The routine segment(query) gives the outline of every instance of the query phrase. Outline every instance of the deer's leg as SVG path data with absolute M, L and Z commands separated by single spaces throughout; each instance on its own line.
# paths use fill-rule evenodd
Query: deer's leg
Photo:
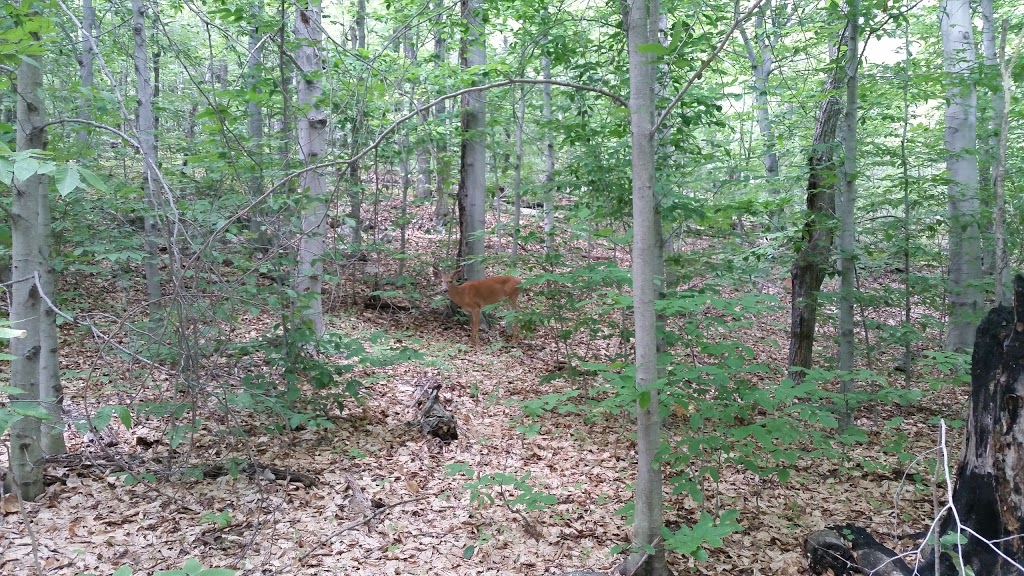
M 477 346 L 479 342 L 478 339 L 478 335 L 480 320 L 481 310 L 478 308 L 471 311 L 472 319 L 472 325 L 471 340 L 473 345 Z

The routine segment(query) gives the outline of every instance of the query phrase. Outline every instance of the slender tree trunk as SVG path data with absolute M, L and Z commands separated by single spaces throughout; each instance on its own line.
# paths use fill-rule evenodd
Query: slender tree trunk
M 765 168 L 765 176 L 768 183 L 768 195 L 773 198 L 779 194 L 777 184 L 780 172 L 778 154 L 776 149 L 775 136 L 769 112 L 768 83 L 774 68 L 774 52 L 773 45 L 780 35 L 778 27 L 772 27 L 772 33 L 768 31 L 767 21 L 773 10 L 773 3 L 769 0 L 762 5 L 755 18 L 754 27 L 756 44 L 748 35 L 745 24 L 739 29 L 752 70 L 754 90 L 754 108 L 756 123 L 764 143 L 763 161 Z M 781 226 L 781 209 L 774 208 L 770 214 L 770 225 L 773 230 L 778 230 Z
M 523 134 L 524 130 L 527 93 L 524 86 L 520 86 L 518 90 L 518 98 L 515 126 L 515 154 L 513 184 L 514 201 L 512 219 L 512 244 L 510 254 L 514 260 L 518 254 L 518 243 L 521 224 L 522 192 L 522 166 L 524 154 Z
M 973 346 L 974 328 L 981 310 L 982 300 L 978 285 L 981 275 L 981 251 L 979 225 L 978 165 L 976 153 L 977 132 L 976 119 L 977 98 L 974 80 L 975 52 L 969 0 L 942 0 L 940 17 L 946 73 L 951 77 L 948 83 L 945 138 L 947 153 L 947 169 L 950 179 L 948 187 L 949 237 L 949 296 L 951 307 L 945 347 L 949 350 L 967 350 Z
M 844 373 L 841 379 L 840 390 L 847 402 L 840 408 L 839 429 L 849 428 L 853 423 L 853 409 L 849 402 L 849 396 L 854 390 L 855 382 L 849 374 L 854 368 L 855 338 L 855 321 L 854 310 L 856 283 L 856 202 L 858 91 L 859 33 L 859 0 L 848 0 L 847 22 L 848 30 L 846 51 L 847 101 L 844 117 L 842 140 L 845 154 L 841 180 L 841 191 L 836 203 L 840 228 L 839 239 L 839 261 L 841 284 L 839 299 L 839 369 Z
M 328 117 L 321 104 L 322 86 L 322 60 L 320 51 L 323 35 L 320 3 L 314 0 L 307 3 L 305 8 L 297 10 L 295 32 L 298 43 L 294 60 L 300 71 L 297 93 L 297 104 L 303 112 L 298 123 L 298 143 L 302 162 L 306 167 L 319 163 L 326 149 Z M 322 170 L 311 170 L 303 173 L 301 179 L 302 211 L 297 272 L 295 282 L 295 290 L 304 300 L 300 305 L 302 314 L 318 336 L 325 332 L 325 323 L 322 304 L 323 258 L 327 228 L 327 210 L 324 175 Z
M 649 395 L 647 401 L 637 403 L 637 472 L 633 534 L 634 551 L 627 560 L 624 573 L 651 576 L 662 576 L 668 573 L 661 531 L 664 525 L 661 463 L 657 459 L 660 437 L 661 422 L 656 384 L 658 374 L 657 357 L 658 340 L 655 307 L 657 288 L 663 268 L 654 193 L 655 177 L 654 121 L 655 107 L 655 63 L 651 53 L 642 51 L 642 46 L 657 42 L 658 0 L 630 0 L 628 4 L 627 28 L 630 86 L 630 119 L 632 138 L 633 245 L 632 253 L 636 367 L 636 386 L 641 395 Z M 654 552 L 649 555 L 642 548 L 653 546 Z
M 484 253 L 485 204 L 486 190 L 486 97 L 484 91 L 473 91 L 462 96 L 462 134 L 460 178 L 458 197 L 460 240 L 458 259 L 464 267 L 464 277 L 468 280 L 481 279 L 484 274 L 479 259 Z M 481 19 L 482 0 L 461 0 L 463 16 L 468 28 L 462 47 L 462 60 L 464 69 L 486 65 L 487 61 L 484 30 Z
M 360 162 L 356 161 L 348 164 L 349 194 L 349 218 L 353 227 L 351 240 L 354 247 L 362 244 L 362 220 L 361 213 L 364 187 L 362 182 Z M 356 0 L 356 11 L 354 24 L 352 30 L 352 44 L 355 49 L 361 51 L 366 49 L 366 0 Z M 365 92 L 356 101 L 354 118 L 351 125 L 350 141 L 353 153 L 359 149 L 365 120 Z
M 156 216 L 160 208 L 159 189 L 160 185 L 157 172 L 157 150 L 155 134 L 156 122 L 153 106 L 153 86 L 149 69 L 145 21 L 147 6 L 142 0 L 132 0 L 132 26 L 134 41 L 134 64 L 136 75 L 138 108 L 137 113 L 137 128 L 142 156 L 143 187 L 147 205 L 151 213 L 144 216 L 144 229 L 147 258 L 144 264 L 149 313 L 153 317 L 157 316 L 161 309 L 161 281 L 159 269 L 159 247 L 162 242 L 159 223 Z
M 982 25 L 981 36 L 981 47 L 983 62 L 981 73 L 984 79 L 982 85 L 991 92 L 991 115 L 987 129 L 982 127 L 979 134 L 978 151 L 979 177 L 979 202 L 981 214 L 995 214 L 995 191 L 994 190 L 995 166 L 998 143 L 999 118 L 1001 114 L 1002 100 L 999 77 L 1000 73 L 996 44 L 996 28 L 993 0 L 981 0 L 980 7 Z M 997 258 L 994 234 L 994 221 L 986 217 L 979 221 L 979 231 L 981 238 L 982 260 L 982 276 L 995 276 L 997 265 Z M 1010 287 L 1005 285 L 1002 291 L 1007 292 Z M 979 120 L 987 110 L 983 110 Z
M 409 130 L 408 126 L 403 126 L 400 130 L 397 140 L 400 158 L 399 170 L 401 177 L 401 190 L 400 239 L 399 252 L 404 256 L 407 243 L 407 223 L 409 190 L 413 185 L 410 162 L 410 145 Z M 410 32 L 403 32 L 400 39 L 396 44 L 396 52 L 405 57 L 410 66 L 415 60 L 415 48 L 408 36 Z M 405 104 L 410 112 L 415 111 L 416 103 L 413 94 L 416 88 L 411 84 L 406 87 L 410 95 Z M 401 257 L 398 261 L 398 269 L 397 273 L 399 277 L 404 276 L 406 260 Z M 402 104 L 398 104 L 396 112 L 402 113 Z M 399 80 L 399 94 L 403 89 Z
M 263 176 L 262 172 L 264 124 L 263 111 L 260 103 L 253 97 L 246 103 L 250 156 L 257 161 L 249 181 L 249 194 L 251 198 L 258 198 L 263 192 Z M 263 0 L 254 0 L 250 6 L 251 22 L 249 31 L 248 54 L 246 65 L 246 80 L 250 93 L 255 93 L 262 73 L 262 39 L 260 23 L 263 15 Z M 249 214 L 249 231 L 259 236 L 264 232 L 263 223 L 257 214 Z
M 442 227 L 449 217 L 448 198 L 449 179 L 451 166 L 448 157 L 446 139 L 442 137 L 433 139 L 432 151 L 434 168 L 436 176 L 435 187 L 434 225 L 438 228 Z M 443 0 L 438 0 L 435 6 L 436 16 L 435 24 L 437 30 L 434 43 L 434 57 L 440 63 L 447 63 L 449 58 L 446 35 L 442 33 L 444 6 Z M 441 124 L 440 128 L 442 132 L 448 124 L 446 101 L 442 100 L 437 103 L 434 108 L 434 115 Z
M 910 335 L 913 330 L 913 309 L 912 305 L 913 289 L 911 267 L 911 246 L 913 230 L 911 215 L 911 207 L 909 163 L 907 148 L 910 120 L 910 101 L 909 97 L 910 85 L 911 37 L 908 23 L 906 23 L 904 33 L 904 70 L 902 91 L 903 105 L 903 120 L 901 128 L 900 153 L 901 183 L 903 194 L 903 250 L 904 314 L 901 328 L 903 332 L 904 344 L 903 360 L 905 385 L 911 386 L 914 368 L 913 357 L 913 340 Z
M 96 51 L 95 35 L 96 27 L 96 14 L 92 0 L 82 0 L 82 28 L 81 32 L 82 44 L 81 50 L 78 56 L 79 60 L 81 87 L 82 94 L 79 98 L 79 111 L 78 118 L 87 121 L 92 119 L 91 106 L 91 100 L 86 95 L 92 88 L 94 81 L 94 59 Z M 87 128 L 83 127 L 76 132 L 76 140 L 78 145 L 84 147 L 88 142 L 90 132 Z
M 994 165 L 992 170 L 995 201 L 994 209 L 995 293 L 997 305 L 1009 305 L 1011 299 L 1009 279 L 1010 273 L 1006 250 L 1006 208 L 1005 185 L 1008 147 L 1009 113 L 1013 91 L 1013 83 L 1012 72 L 1018 61 L 1024 39 L 1019 37 L 1012 56 L 1006 57 L 1006 46 L 1008 21 L 1004 19 L 1002 23 L 998 59 L 1001 87 L 996 95 L 1001 102 L 994 109 L 997 139 Z
M 553 122 L 552 112 L 551 87 L 549 83 L 544 83 L 542 87 L 543 101 L 543 115 L 545 126 L 545 150 L 544 207 L 545 254 L 550 255 L 554 254 L 554 229 L 555 201 L 556 195 L 554 187 L 555 171 L 555 157 L 554 144 L 551 127 Z M 542 55 L 542 72 L 544 80 L 551 81 L 551 73 L 550 58 L 546 55 Z
M 813 352 L 818 304 L 818 295 L 827 271 L 831 268 L 831 260 L 836 211 L 834 154 L 837 129 L 842 112 L 841 99 L 834 94 L 846 82 L 846 68 L 837 60 L 838 48 L 847 43 L 844 27 L 832 51 L 833 67 L 825 86 L 825 98 L 819 107 L 809 160 L 809 176 L 807 188 L 807 216 L 791 270 L 792 293 L 791 314 L 791 331 L 789 351 L 790 378 L 801 381 L 805 371 L 813 367 Z

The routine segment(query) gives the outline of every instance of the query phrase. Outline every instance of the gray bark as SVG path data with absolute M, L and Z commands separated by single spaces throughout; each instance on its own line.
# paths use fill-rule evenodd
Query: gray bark
M 144 217 L 145 245 L 147 256 L 144 266 L 149 314 L 154 317 L 160 313 L 161 281 L 159 269 L 159 248 L 161 241 L 160 227 L 155 215 L 160 205 L 158 193 L 159 186 L 157 170 L 157 149 L 155 135 L 155 119 L 153 107 L 153 86 L 149 70 L 145 20 L 146 7 L 143 0 L 132 0 L 132 28 L 134 40 L 134 51 L 133 56 L 137 87 L 137 129 L 142 157 L 143 185 L 146 201 L 151 213 Z
M 555 193 L 554 187 L 555 158 L 554 143 L 550 127 L 552 123 L 551 85 L 545 82 L 542 86 L 543 100 L 543 116 L 546 127 L 545 134 L 544 218 L 545 246 L 545 253 L 551 255 L 554 251 L 554 235 Z M 550 59 L 546 56 L 542 56 L 542 72 L 544 80 L 551 81 Z
M 349 217 L 352 222 L 352 245 L 360 246 L 362 239 L 362 222 L 361 213 L 363 194 L 363 187 L 361 175 L 361 166 L 359 160 L 349 163 Z M 355 21 L 351 33 L 353 47 L 358 50 L 366 50 L 366 0 L 356 0 L 356 8 Z M 355 115 L 351 127 L 351 148 L 353 153 L 359 149 L 361 136 L 365 122 L 365 100 L 361 97 L 355 106 Z
M 434 225 L 438 228 L 442 227 L 448 216 L 448 190 L 450 165 L 448 159 L 447 148 L 445 138 L 433 138 L 432 152 L 434 168 L 436 176 L 435 187 Z M 443 0 L 437 0 L 435 8 L 437 14 L 435 22 L 437 30 L 434 43 L 434 55 L 438 62 L 448 62 L 448 51 L 446 35 L 442 33 L 443 16 L 445 12 Z M 434 106 L 434 115 L 441 125 L 440 130 L 444 130 L 448 123 L 446 115 L 446 100 L 441 100 Z
M 263 8 L 263 0 L 254 0 L 251 5 L 252 21 L 249 33 L 248 55 L 246 65 L 248 86 L 251 92 L 258 82 L 261 74 L 262 58 L 262 38 L 259 23 L 262 16 Z M 246 104 L 249 144 L 251 149 L 250 156 L 258 162 L 262 162 L 263 152 L 264 121 L 262 108 L 256 100 L 251 100 Z M 254 170 L 249 182 L 249 193 L 252 198 L 258 198 L 263 193 L 263 179 L 261 170 L 258 165 Z M 250 218 L 250 231 L 257 235 L 263 232 L 262 223 L 255 213 Z
M 774 133 L 769 112 L 768 82 L 773 71 L 775 58 L 773 45 L 780 35 L 780 26 L 775 26 L 769 31 L 767 21 L 773 10 L 773 3 L 769 0 L 762 5 L 754 20 L 754 25 L 756 44 L 748 35 L 745 25 L 738 28 L 751 66 L 754 89 L 754 108 L 756 123 L 764 143 L 763 161 L 765 168 L 765 176 L 768 183 L 768 195 L 773 196 L 778 195 L 779 162 Z M 776 230 L 780 227 L 781 210 L 774 210 L 770 216 L 771 227 Z
M 466 93 L 461 99 L 462 111 L 462 141 L 460 179 L 458 196 L 460 237 L 459 260 L 464 266 L 464 276 L 468 281 L 483 278 L 483 268 L 478 259 L 484 255 L 484 244 L 486 181 L 486 96 L 482 90 Z M 464 68 L 487 65 L 486 40 L 481 19 L 482 0 L 462 0 L 462 13 L 467 25 L 467 32 L 462 44 L 462 59 Z
M 299 45 L 295 52 L 295 61 L 300 73 L 297 89 L 297 104 L 302 113 L 298 122 L 298 144 L 302 163 L 307 166 L 319 163 L 326 149 L 328 117 L 321 104 L 322 86 L 322 58 L 319 50 L 323 37 L 320 3 L 312 0 L 296 13 L 295 35 Z M 325 189 L 325 177 L 322 170 L 311 170 L 303 173 L 301 180 L 302 210 L 297 271 L 295 281 L 295 290 L 303 299 L 301 313 L 318 336 L 326 330 L 322 305 L 323 257 L 327 227 L 327 209 Z
M 855 339 L 854 335 L 855 323 L 854 311 L 856 260 L 856 200 L 858 93 L 859 27 L 859 0 L 848 0 L 847 23 L 848 29 L 846 53 L 847 101 L 844 115 L 842 136 L 845 155 L 842 171 L 840 193 L 837 198 L 837 214 L 839 221 L 839 263 L 841 284 L 839 298 L 839 369 L 847 374 L 854 369 Z M 850 404 L 846 403 L 840 410 L 839 427 L 844 430 L 852 425 L 854 416 Z M 854 391 L 854 380 L 845 374 L 840 381 L 840 392 L 846 396 Z
M 515 132 L 515 153 L 513 183 L 514 204 L 512 218 L 512 242 L 510 254 L 514 260 L 518 254 L 518 242 L 521 223 L 522 195 L 522 166 L 524 155 L 524 149 L 523 138 L 525 118 L 527 93 L 524 86 L 520 86 L 518 90 L 519 99 L 517 105 Z
M 91 101 L 85 94 L 91 90 L 94 82 L 94 61 L 96 46 L 95 42 L 96 20 L 96 13 L 92 0 L 82 0 L 82 7 L 83 12 L 81 33 L 82 43 L 81 50 L 78 54 L 82 95 L 79 98 L 79 111 L 78 118 L 84 120 L 92 120 Z M 88 143 L 89 131 L 83 127 L 76 134 L 76 140 L 79 146 L 84 146 Z
M 16 411 L 26 411 L 38 414 L 49 405 L 43 401 L 44 389 L 49 383 L 42 381 L 42 367 L 51 359 L 42 359 L 52 351 L 52 360 L 56 361 L 56 341 L 47 341 L 51 333 L 43 328 L 44 322 L 53 321 L 53 314 L 45 304 L 35 281 L 37 273 L 42 281 L 40 287 L 51 291 L 46 295 L 52 298 L 52 270 L 49 250 L 52 232 L 49 226 L 49 210 L 48 201 L 49 177 L 44 174 L 36 173 L 24 179 L 14 178 L 10 211 L 12 238 L 12 275 L 10 320 L 12 328 L 25 331 L 25 337 L 11 339 L 11 385 L 22 390 L 22 394 L 12 395 L 10 407 Z M 44 492 L 42 460 L 45 454 L 42 438 L 41 419 L 31 416 L 24 416 L 12 424 L 10 430 L 10 472 L 7 478 L 7 488 L 18 493 L 21 498 L 32 501 Z M 43 76 L 37 60 L 23 59 L 18 66 L 16 84 L 16 145 L 18 151 L 43 150 L 47 147 L 47 133 L 41 128 L 46 122 L 46 109 L 41 96 L 43 92 Z M 33 41 L 39 42 L 38 33 L 32 33 Z
M 657 460 L 661 423 L 657 390 L 655 386 L 658 374 L 657 359 L 657 321 L 655 312 L 656 288 L 663 267 L 654 193 L 655 177 L 654 123 L 655 105 L 655 63 L 650 53 L 641 52 L 641 46 L 657 42 L 658 0 L 630 0 L 627 7 L 627 35 L 630 83 L 630 119 L 632 138 L 633 245 L 632 252 L 636 369 L 636 386 L 639 391 L 649 394 L 649 402 L 637 405 L 637 474 L 633 534 L 634 551 L 627 560 L 622 573 L 661 576 L 668 573 L 661 533 L 664 524 L 661 464 Z M 653 545 L 654 553 L 649 555 L 641 549 Z
M 982 299 L 977 284 L 981 277 L 981 251 L 979 227 L 978 163 L 976 153 L 977 132 L 976 117 L 977 96 L 974 80 L 975 52 L 969 0 L 943 0 L 940 9 L 940 20 L 946 73 L 951 77 L 948 82 L 945 139 L 947 154 L 947 170 L 950 180 L 948 187 L 949 243 L 949 286 L 950 314 L 945 347 L 949 350 L 966 350 L 973 346 L 975 325 L 981 312 Z

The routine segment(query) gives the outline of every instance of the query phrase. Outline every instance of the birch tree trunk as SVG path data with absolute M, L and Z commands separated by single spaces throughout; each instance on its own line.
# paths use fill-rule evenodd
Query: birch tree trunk
M 326 149 L 328 118 L 321 102 L 322 86 L 322 60 L 320 49 L 323 37 L 320 3 L 314 0 L 307 3 L 306 7 L 297 10 L 294 33 L 298 42 L 294 60 L 300 71 L 297 89 L 297 105 L 302 113 L 298 122 L 298 144 L 303 165 L 307 167 L 319 163 Z M 302 211 L 295 290 L 303 299 L 300 305 L 301 314 L 318 336 L 325 332 L 325 323 L 322 304 L 323 257 L 327 227 L 327 210 L 324 173 L 320 169 L 304 172 L 301 178 Z
M 623 573 L 651 576 L 662 576 L 668 573 L 661 531 L 664 525 L 661 463 L 656 458 L 661 439 L 661 424 L 657 386 L 657 321 L 655 312 L 656 288 L 663 267 L 654 193 L 655 177 L 654 121 L 655 107 L 655 63 L 651 53 L 641 51 L 642 46 L 657 42 L 658 0 L 629 0 L 626 26 L 629 58 L 630 92 L 630 114 L 632 153 L 633 233 L 632 261 L 636 368 L 636 387 L 645 401 L 637 402 L 637 474 L 632 542 L 635 549 L 625 563 Z M 653 546 L 654 554 L 648 554 L 643 548 Z
M 468 281 L 483 278 L 483 269 L 479 261 L 484 253 L 484 243 L 486 180 L 486 97 L 484 91 L 474 91 L 461 96 L 462 135 L 460 179 L 458 197 L 460 238 L 459 261 L 464 267 L 464 276 Z M 462 12 L 468 28 L 462 47 L 462 60 L 464 69 L 486 65 L 487 61 L 484 31 L 481 19 L 482 0 L 461 0 Z
M 947 93 L 945 144 L 947 151 L 947 170 L 950 180 L 948 187 L 949 243 L 949 287 L 950 315 L 945 346 L 947 350 L 967 350 L 973 346 L 974 328 L 981 310 L 982 298 L 977 284 L 981 277 L 981 249 L 979 227 L 978 165 L 976 153 L 977 130 L 976 119 L 977 98 L 974 80 L 975 52 L 969 0 L 942 0 L 940 10 L 940 23 L 946 72 L 949 77 Z
M 161 241 L 160 226 L 156 216 L 160 207 L 158 174 L 156 170 L 157 162 L 157 149 L 155 135 L 156 122 L 153 107 L 153 86 L 149 70 L 145 18 L 147 8 L 143 0 L 132 0 L 132 28 L 134 40 L 134 51 L 133 56 L 137 87 L 137 129 L 142 157 L 142 170 L 144 194 L 150 213 L 144 216 L 144 231 L 147 256 L 144 266 L 149 313 L 151 317 L 157 317 L 161 308 L 161 281 L 159 269 L 159 248 Z
M 839 369 L 843 373 L 839 389 L 847 401 L 840 409 L 839 428 L 844 430 L 852 425 L 854 416 L 852 408 L 848 401 L 849 396 L 854 390 L 854 381 L 848 374 L 854 369 L 855 337 L 855 320 L 854 313 L 856 261 L 856 201 L 858 94 L 859 32 L 859 0 L 848 0 L 847 19 L 848 31 L 846 49 L 847 103 L 844 116 L 842 139 L 845 154 L 841 180 L 841 189 L 837 202 L 837 213 L 840 228 L 838 253 L 841 283 L 839 298 Z

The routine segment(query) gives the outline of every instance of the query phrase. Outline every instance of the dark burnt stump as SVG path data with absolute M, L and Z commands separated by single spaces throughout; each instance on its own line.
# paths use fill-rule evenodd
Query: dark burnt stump
M 938 535 L 960 534 L 962 544 L 943 544 L 944 548 L 953 550 L 978 575 L 1004 576 L 1024 574 L 1019 566 L 1024 566 L 1024 410 L 1024 276 L 1018 274 L 1015 279 L 1014 308 L 998 307 L 991 310 L 978 327 L 971 365 L 971 406 L 952 501 L 956 514 L 947 512 L 939 524 Z M 846 524 L 813 533 L 804 541 L 812 572 L 822 574 L 829 571 L 838 576 L 849 572 L 848 558 L 837 546 L 851 551 L 861 569 L 867 573 L 883 564 L 888 571 L 873 573 L 934 575 L 959 573 L 952 556 L 943 552 L 936 570 L 934 554 L 925 554 L 920 563 L 912 569 L 900 559 L 884 562 L 895 553 L 880 544 L 863 528 Z

